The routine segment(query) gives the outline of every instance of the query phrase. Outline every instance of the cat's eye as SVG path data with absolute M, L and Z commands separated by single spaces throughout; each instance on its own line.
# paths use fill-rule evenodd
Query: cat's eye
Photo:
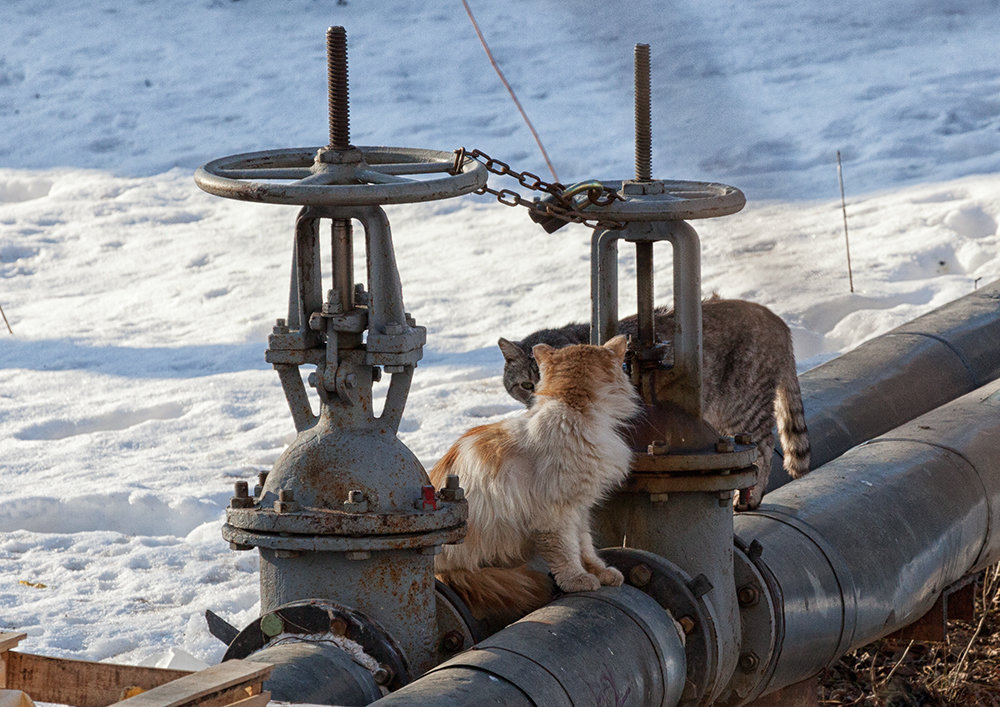
M 520 383 L 520 387 L 524 390 L 529 391 L 533 391 L 535 387 L 533 383 L 531 382 L 526 382 L 528 381 Z

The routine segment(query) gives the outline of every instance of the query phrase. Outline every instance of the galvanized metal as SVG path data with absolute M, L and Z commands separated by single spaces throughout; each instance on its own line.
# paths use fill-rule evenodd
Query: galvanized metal
M 683 641 L 677 626 L 656 601 L 635 588 L 626 587 L 566 595 L 478 644 L 473 651 L 464 652 L 375 703 L 381 706 L 398 705 L 445 706 L 483 704 L 564 706 L 608 705 L 675 705 L 684 691 L 686 667 Z
M 925 614 L 946 587 L 1000 558 L 1000 381 L 995 381 L 851 451 L 792 484 L 772 492 L 757 511 L 738 515 L 735 527 L 737 536 L 760 545 L 761 558 L 781 592 L 773 597 L 781 609 L 784 636 L 767 659 L 772 675 L 755 693 L 769 692 L 811 676 L 847 651 L 895 631 Z
M 483 165 L 472 159 L 463 160 L 455 169 L 455 153 L 412 148 L 363 146 L 341 150 L 332 150 L 325 148 L 289 148 L 232 155 L 208 162 L 196 171 L 195 180 L 200 189 L 219 196 L 247 201 L 315 206 L 396 204 L 443 199 L 469 193 L 485 185 L 488 175 Z M 407 177 L 438 173 L 444 175 L 427 179 L 415 179 Z M 289 181 L 284 185 L 276 180 Z
M 869 341 L 849 352 L 800 375 L 800 382 L 811 446 L 812 466 L 816 468 L 857 445 L 956 398 L 1000 376 L 1000 281 L 996 281 Z M 781 448 L 777 446 L 768 487 L 772 491 L 791 480 L 781 466 Z

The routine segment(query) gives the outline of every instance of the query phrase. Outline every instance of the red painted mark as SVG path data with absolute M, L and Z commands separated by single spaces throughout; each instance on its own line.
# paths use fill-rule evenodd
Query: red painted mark
M 437 510 L 437 504 L 436 491 L 434 485 L 424 485 L 421 490 L 422 491 L 421 504 L 423 510 Z

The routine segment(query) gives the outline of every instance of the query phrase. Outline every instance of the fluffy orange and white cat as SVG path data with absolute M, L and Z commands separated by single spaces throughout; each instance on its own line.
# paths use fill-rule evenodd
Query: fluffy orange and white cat
M 429 472 L 434 486 L 442 488 L 448 475 L 458 474 L 469 504 L 468 533 L 462 545 L 445 545 L 435 564 L 437 576 L 461 595 L 477 618 L 522 615 L 546 603 L 552 597 L 549 576 L 528 565 L 536 555 L 546 562 L 559 588 L 566 592 L 589 591 L 604 585 L 621 585 L 622 574 L 599 559 L 590 534 L 590 510 L 604 495 L 626 479 L 633 454 L 619 431 L 639 410 L 639 398 L 622 368 L 627 339 L 618 335 L 603 346 L 575 345 L 559 349 L 541 343 L 531 350 L 541 372 L 534 405 L 517 416 L 468 430 Z

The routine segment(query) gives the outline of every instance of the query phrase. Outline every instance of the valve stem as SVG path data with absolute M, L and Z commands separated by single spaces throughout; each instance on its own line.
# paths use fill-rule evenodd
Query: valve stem
M 340 150 L 347 149 L 350 144 L 347 53 L 345 28 L 341 26 L 328 27 L 326 38 L 328 69 L 329 140 L 329 147 Z
M 634 50 L 635 140 L 635 155 L 636 181 L 651 181 L 651 122 L 650 99 L 650 49 L 648 44 L 636 44 Z

